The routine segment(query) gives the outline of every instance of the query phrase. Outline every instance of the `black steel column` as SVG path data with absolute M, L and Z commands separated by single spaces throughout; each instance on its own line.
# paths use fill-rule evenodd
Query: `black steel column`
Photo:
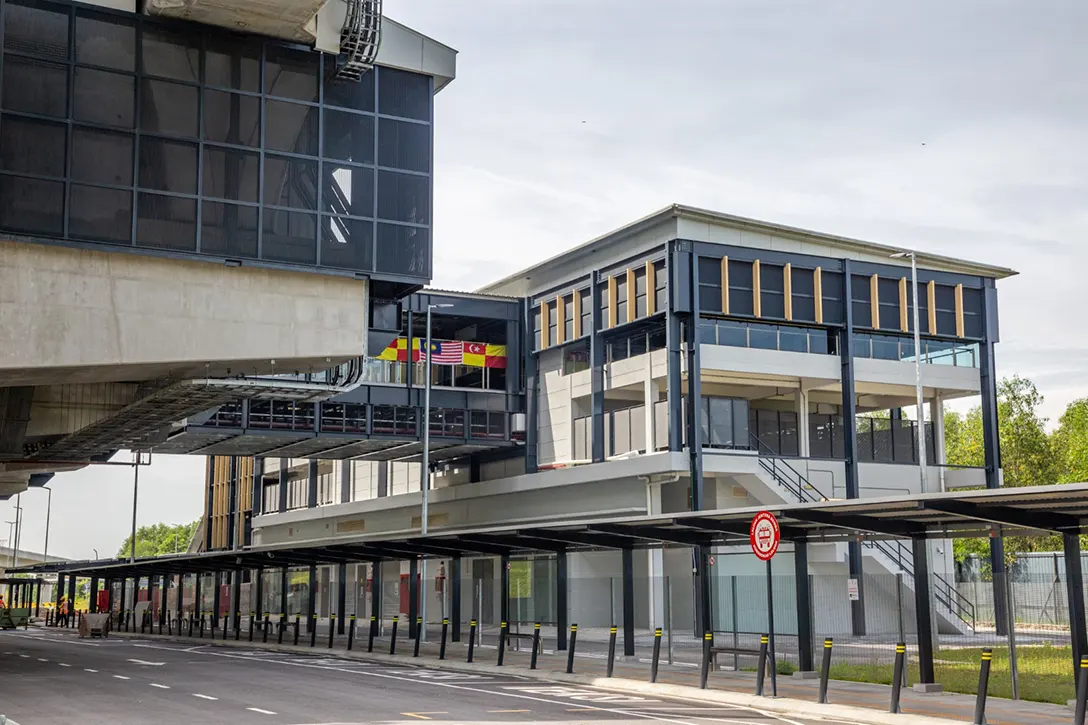
M 450 619 L 452 628 L 451 641 L 460 641 L 461 627 L 462 583 L 461 579 L 462 561 L 460 555 L 456 555 L 451 558 L 450 567 Z
M 281 513 L 287 511 L 288 491 L 288 473 L 287 468 L 290 462 L 290 458 L 279 458 L 279 465 L 278 510 Z
M 590 354 L 591 406 L 591 461 L 596 462 L 604 461 L 607 453 L 606 448 L 604 418 L 604 380 L 605 346 L 600 334 L 607 324 L 602 317 L 601 302 L 601 286 L 598 273 L 595 269 L 589 277 L 590 284 L 591 328 L 589 332 Z M 542 325 L 547 324 L 547 320 L 542 320 Z
M 623 615 L 623 645 L 625 657 L 633 657 L 635 653 L 634 610 L 635 610 L 633 549 L 629 547 L 621 550 L 622 564 L 622 593 Z M 615 622 L 609 622 L 610 626 Z
M 99 578 L 96 576 L 92 576 L 90 582 L 90 588 L 88 610 L 91 613 L 97 613 L 97 594 L 99 586 Z M 25 602 L 23 602 L 23 603 L 25 607 Z
M 179 633 L 180 634 L 181 621 L 184 604 L 184 594 L 185 574 L 177 574 L 177 581 L 176 604 L 175 611 L 178 619 Z
M 556 604 L 557 650 L 567 650 L 567 633 L 569 612 L 568 607 L 568 553 L 564 550 L 559 550 L 556 555 Z
M 376 621 L 380 623 L 382 616 L 382 561 L 375 560 L 371 564 L 371 616 L 375 617 Z
M 316 565 L 310 565 L 308 572 L 308 590 L 306 620 L 306 631 L 309 635 L 314 629 L 314 616 L 316 612 Z
M 215 571 L 212 575 L 213 586 L 212 599 L 213 622 L 218 622 L 221 609 L 221 572 Z
M 54 595 L 55 599 L 55 613 L 60 614 L 61 601 L 64 596 L 64 593 L 67 575 L 58 572 L 58 576 Z
M 234 629 L 239 629 L 241 626 L 241 614 L 240 610 L 241 600 L 241 586 L 243 574 L 243 570 L 236 570 L 231 573 L 233 579 L 231 605 L 229 616 L 234 625 Z
M 808 565 L 807 541 L 794 541 L 794 554 L 796 598 L 796 610 L 798 626 L 799 658 L 799 671 L 804 672 L 815 672 L 814 662 L 813 639 L 812 603 Z
M 525 300 L 523 314 L 524 361 L 525 397 L 526 401 L 525 414 L 526 418 L 525 451 L 526 472 L 530 474 L 537 472 L 538 417 L 539 395 L 538 385 L 539 377 L 538 361 L 536 355 L 535 334 L 533 320 L 534 308 Z M 453 619 L 453 625 L 457 634 L 453 641 L 459 641 L 459 619 Z M 542 326 L 547 324 L 547 320 L 542 319 Z
M 340 563 L 337 569 L 338 583 L 336 614 L 337 612 L 337 633 L 341 635 L 345 634 L 345 622 L 348 618 L 346 589 L 347 583 L 347 565 L 344 563 Z
M 692 252 L 690 244 L 677 243 L 674 253 L 676 264 L 669 281 L 678 286 L 677 295 L 686 294 L 689 313 L 686 329 L 687 361 L 688 379 L 686 424 L 691 486 L 690 508 L 694 511 L 704 510 L 706 506 L 703 472 L 703 445 L 701 419 L 701 347 L 698 332 L 701 323 L 698 294 L 699 284 L 697 256 Z M 709 568 L 710 546 L 696 546 L 694 550 L 694 577 L 696 601 L 696 637 L 713 629 L 710 573 Z
M 194 573 L 194 604 L 193 613 L 195 617 L 202 618 L 204 613 L 202 598 L 202 574 L 199 572 Z M 138 579 L 137 577 L 135 586 L 138 590 Z M 135 604 L 136 598 L 134 598 L 134 604 L 133 609 L 135 609 Z
M 416 619 L 418 615 L 419 608 L 418 567 L 418 559 L 414 557 L 409 560 L 409 595 L 408 618 L 408 638 L 414 640 L 416 636 Z
M 315 458 L 308 461 L 307 504 L 308 509 L 317 507 L 318 485 L 318 462 Z
M 127 577 L 123 577 L 121 580 L 120 607 L 120 612 L 123 618 L 124 617 L 127 609 Z
M 500 623 L 505 622 L 509 623 L 509 603 L 510 581 L 510 559 L 509 554 L 501 554 L 500 559 Z
M 859 485 L 856 426 L 857 410 L 855 388 L 853 335 L 854 331 L 852 289 L 852 267 L 850 259 L 842 259 L 843 290 L 842 294 L 844 327 L 840 330 L 839 347 L 841 366 L 842 409 L 841 410 L 845 465 L 845 490 L 847 498 L 859 498 Z M 862 551 L 860 542 L 851 541 L 848 545 L 849 578 L 857 580 L 858 600 L 851 602 L 852 633 L 860 637 L 866 633 L 864 584 Z
M 255 583 L 255 591 L 253 599 L 251 603 L 251 609 L 257 619 L 263 621 L 265 611 L 267 611 L 263 603 L 264 592 L 263 581 L 263 568 L 256 568 L 251 575 L 254 579 Z
M 993 280 L 986 280 L 983 303 L 983 321 L 985 338 L 980 344 L 979 367 L 986 489 L 996 489 L 1000 487 L 1001 456 L 998 414 L 997 379 L 995 365 L 994 346 L 999 339 L 996 290 Z M 1005 590 L 1007 575 L 1002 537 L 991 537 L 989 541 L 995 609 L 996 633 L 1000 636 L 1007 635 L 1007 595 Z M 1078 659 L 1075 663 L 1075 672 L 1079 665 Z
M 77 578 L 74 574 L 68 577 L 68 612 L 75 614 L 75 599 L 77 584 Z
M 928 544 L 925 538 L 912 538 L 912 545 L 914 564 L 914 580 L 916 619 L 918 638 L 920 680 L 921 684 L 930 684 L 935 682 L 934 666 L 934 656 L 930 585 L 928 558 Z
M 255 518 L 263 513 L 263 482 L 265 463 L 265 458 L 255 458 L 253 468 L 253 476 L 251 492 L 251 516 Z
M 288 567 L 283 567 L 280 574 L 280 613 L 284 615 L 288 614 L 288 597 L 289 575 Z
M 106 577 L 104 585 L 107 593 L 107 613 L 112 614 L 114 600 L 113 587 L 113 580 Z M 39 588 L 38 595 L 35 599 L 36 602 L 40 597 L 40 581 L 38 585 Z
M 1075 673 L 1079 671 L 1081 658 L 1088 653 L 1088 635 L 1086 631 L 1084 590 L 1080 540 L 1076 532 L 1063 534 L 1064 556 L 1066 571 L 1066 582 L 1068 598 L 1068 607 L 1071 630 L 1072 650 Z

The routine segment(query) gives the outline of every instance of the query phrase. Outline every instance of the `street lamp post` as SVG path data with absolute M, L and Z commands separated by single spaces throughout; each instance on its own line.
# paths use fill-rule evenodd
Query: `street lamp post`
M 430 473 L 430 428 L 429 424 L 430 408 L 431 378 L 432 310 L 453 307 L 450 303 L 436 303 L 427 305 L 424 372 L 425 376 L 423 422 L 423 445 L 421 467 L 421 535 L 427 535 L 428 531 Z M 425 642 L 427 591 L 426 557 L 420 556 L 420 570 L 422 589 L 420 616 L 423 624 L 415 634 Z
M 21 505 L 21 493 L 16 496 L 16 503 L 15 507 L 16 511 L 14 535 L 14 545 L 12 557 L 12 568 L 17 568 L 18 564 L 18 557 L 20 546 L 22 523 L 23 519 L 22 515 L 23 509 Z
M 923 494 L 928 492 L 927 460 L 925 442 L 925 419 L 921 370 L 921 348 L 917 266 L 916 252 L 911 251 L 905 251 L 891 255 L 898 259 L 907 258 L 911 260 L 913 307 L 914 349 L 916 401 L 918 415 L 916 435 L 919 460 L 920 482 L 921 490 Z

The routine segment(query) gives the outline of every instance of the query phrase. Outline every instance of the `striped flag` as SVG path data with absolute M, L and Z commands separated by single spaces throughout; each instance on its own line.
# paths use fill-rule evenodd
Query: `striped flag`
M 459 341 L 432 341 L 430 352 L 431 361 L 433 364 L 448 365 L 452 365 L 461 364 L 463 360 L 464 346 L 463 342 Z

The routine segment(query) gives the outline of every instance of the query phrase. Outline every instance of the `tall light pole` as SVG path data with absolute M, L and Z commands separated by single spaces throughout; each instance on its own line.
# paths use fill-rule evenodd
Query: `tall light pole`
M 913 305 L 914 350 L 916 399 L 918 416 L 916 433 L 919 463 L 921 494 L 928 493 L 927 460 L 925 442 L 925 419 L 921 370 L 921 356 L 920 319 L 918 293 L 918 285 L 916 253 L 912 251 L 902 251 L 891 256 L 897 259 L 909 258 L 911 262 Z
M 429 469 L 430 457 L 430 428 L 429 424 L 430 408 L 431 378 L 432 310 L 453 307 L 449 302 L 441 304 L 428 304 L 426 317 L 425 358 L 424 370 L 425 374 L 423 423 L 423 444 L 421 468 L 421 492 L 422 496 L 421 513 L 421 535 L 428 535 L 430 473 Z M 426 621 L 427 586 L 426 557 L 420 556 L 420 570 L 422 589 L 420 617 L 423 624 L 416 633 L 417 638 L 426 641 L 424 636 Z
M 136 557 L 137 512 L 138 494 L 138 479 L 140 463 L 140 450 L 135 451 L 134 476 L 133 503 L 133 508 L 131 530 L 130 562 L 134 564 Z
M 47 486 L 41 487 L 48 492 L 47 508 L 47 514 L 45 532 L 45 536 L 43 556 L 43 563 L 48 563 L 48 551 L 50 527 L 51 509 L 51 496 L 52 492 L 51 488 Z
M 14 537 L 13 559 L 12 568 L 18 567 L 18 557 L 20 546 L 22 523 L 22 514 L 23 508 L 21 505 L 21 493 L 16 496 L 16 511 Z
M 9 536 L 7 541 L 9 548 L 9 568 L 14 568 L 14 528 L 18 522 L 15 521 L 6 521 L 5 523 L 9 524 Z

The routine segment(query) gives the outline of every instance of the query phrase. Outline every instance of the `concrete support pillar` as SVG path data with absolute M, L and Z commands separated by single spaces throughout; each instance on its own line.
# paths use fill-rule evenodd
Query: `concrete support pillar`
M 808 392 L 804 387 L 804 382 L 802 379 L 800 388 L 796 391 L 795 400 L 795 404 L 797 419 L 798 455 L 803 458 L 809 458 L 811 454 L 809 414 L 809 396 Z
M 655 448 L 655 404 L 658 399 L 658 385 L 652 378 L 652 354 L 646 354 L 646 378 L 644 382 L 644 396 L 645 414 L 644 418 L 646 446 L 644 452 L 649 453 L 653 452 Z

